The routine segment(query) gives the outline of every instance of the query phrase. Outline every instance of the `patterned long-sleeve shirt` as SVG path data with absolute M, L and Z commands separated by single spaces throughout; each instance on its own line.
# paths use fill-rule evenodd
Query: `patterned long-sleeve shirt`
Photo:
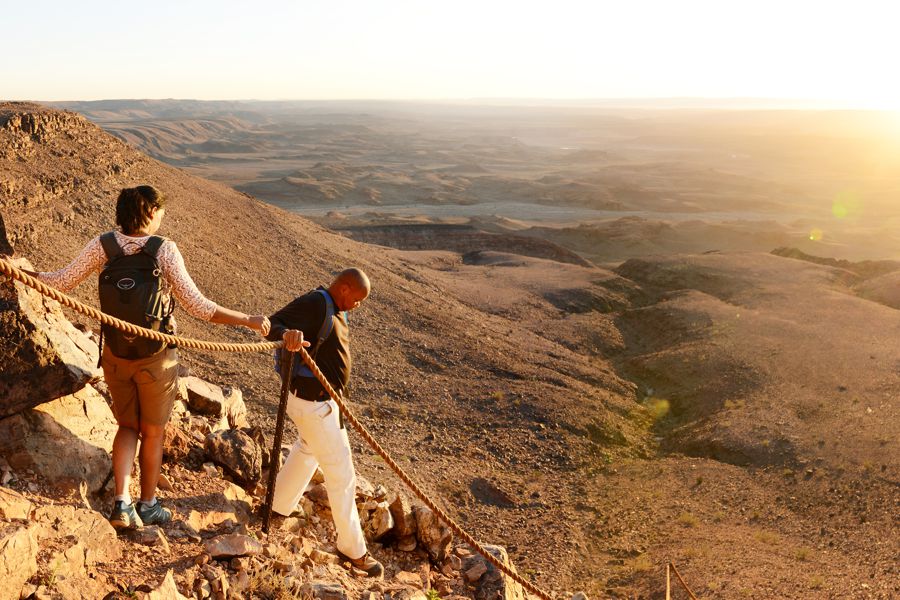
M 210 321 L 218 306 L 203 295 L 187 272 L 182 255 L 173 241 L 167 239 L 161 246 L 157 254 L 157 260 L 163 275 L 164 294 L 172 294 L 183 308 L 191 315 L 202 320 Z M 66 267 L 57 271 L 38 273 L 38 279 L 64 292 L 69 292 L 80 284 L 89 275 L 101 269 L 107 263 L 107 257 L 98 236 L 90 241 L 78 256 Z M 125 255 L 137 254 L 149 240 L 149 236 L 131 237 L 116 231 L 114 237 Z

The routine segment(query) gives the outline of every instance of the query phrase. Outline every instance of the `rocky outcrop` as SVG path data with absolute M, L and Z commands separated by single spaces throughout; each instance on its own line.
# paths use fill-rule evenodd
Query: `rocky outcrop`
M 522 586 L 503 573 L 479 554 L 471 554 L 462 561 L 461 571 L 466 581 L 474 587 L 474 599 L 479 600 L 526 600 L 526 595 Z M 506 549 L 501 546 L 491 545 L 482 545 L 490 554 L 515 572 L 515 568 L 509 559 Z
M 32 503 L 26 498 L 13 490 L 11 490 L 0 486 L 0 519 L 10 520 L 15 519 L 28 519 L 32 509 Z
M 57 546 L 63 543 L 70 545 L 74 543 L 80 544 L 83 556 L 83 563 L 88 566 L 114 561 L 122 557 L 122 550 L 115 531 L 104 516 L 95 511 L 68 505 L 48 505 L 34 510 L 34 520 L 44 527 L 37 533 L 41 539 L 53 539 Z
M 0 583 L 0 600 L 18 600 L 20 596 L 20 591 L 28 579 L 37 572 L 37 564 L 36 560 L 39 549 L 35 533 L 36 526 L 32 524 L 0 522 Z
M 49 110 L 37 105 L 29 103 L 9 103 L 10 108 L 15 108 L 17 104 L 21 104 L 22 112 L 8 112 L 0 115 L 0 128 L 4 129 L 9 132 L 33 137 L 34 141 L 43 142 L 54 135 L 83 127 L 87 124 L 87 120 L 78 113 Z
M 0 281 L 0 363 L 3 367 L 0 377 L 0 419 L 63 396 L 72 394 L 100 376 L 97 366 L 98 346 L 85 334 L 74 327 L 63 314 L 58 303 L 47 298 L 31 288 L 8 281 Z M 13 264 L 20 268 L 33 269 L 26 259 L 13 259 Z
M 78 392 L 0 420 L 0 451 L 14 472 L 29 470 L 39 474 L 44 482 L 57 485 L 86 483 L 91 492 L 98 490 L 106 480 L 111 468 L 110 452 L 117 425 L 105 400 L 91 385 Z

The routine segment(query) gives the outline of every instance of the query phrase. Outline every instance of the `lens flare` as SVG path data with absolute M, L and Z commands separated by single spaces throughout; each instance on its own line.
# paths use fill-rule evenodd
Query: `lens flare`
M 822 241 L 824 234 L 823 230 L 817 228 L 813 228 L 809 234 L 809 240 L 814 241 Z
M 651 397 L 645 400 L 644 405 L 649 411 L 651 416 L 654 420 L 658 420 L 664 417 L 669 413 L 670 407 L 669 401 L 660 398 Z
M 836 195 L 832 203 L 832 213 L 835 218 L 840 219 L 852 218 L 858 216 L 861 212 L 861 203 L 857 194 L 852 191 L 842 191 Z

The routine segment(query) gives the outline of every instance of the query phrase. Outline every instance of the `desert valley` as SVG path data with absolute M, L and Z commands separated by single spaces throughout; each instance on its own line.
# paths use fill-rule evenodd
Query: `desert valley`
M 373 281 L 372 297 L 353 317 L 354 373 L 350 406 L 387 449 L 479 540 L 504 546 L 520 574 L 562 598 L 582 590 L 590 598 L 665 598 L 665 563 L 673 561 L 699 598 L 894 598 L 900 596 L 900 289 L 900 117 L 889 113 L 678 104 L 309 102 L 122 101 L 0 104 L 0 226 L 13 251 L 41 271 L 62 268 L 93 236 L 114 227 L 114 200 L 121 187 L 152 183 L 170 198 L 163 234 L 177 241 L 196 283 L 212 300 L 250 313 L 270 313 L 348 265 L 363 267 Z M 189 374 L 242 391 L 251 424 L 271 443 L 279 386 L 269 355 L 182 352 Z M 121 573 L 101 564 L 94 579 L 120 589 L 194 567 L 191 539 L 172 540 L 172 558 L 144 553 L 140 570 Z M 358 436 L 350 434 L 359 473 L 394 490 L 404 486 Z M 211 340 L 254 341 L 252 333 L 197 321 L 181 313 L 181 335 Z M 11 486 L 37 503 L 70 502 L 21 472 Z M 96 306 L 96 283 L 90 280 L 74 296 Z M 32 584 L 48 576 L 50 551 L 45 549 Z M 203 469 L 189 462 L 166 468 L 172 477 Z M 109 493 L 100 488 L 84 501 L 101 509 Z M 66 316 L 84 330 L 97 324 L 67 309 Z M 190 490 L 167 493 L 188 512 Z M 452 593 L 475 597 L 461 582 Z

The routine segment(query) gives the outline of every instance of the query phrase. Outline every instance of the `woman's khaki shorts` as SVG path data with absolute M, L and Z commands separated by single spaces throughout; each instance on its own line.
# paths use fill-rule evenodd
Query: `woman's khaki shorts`
M 176 349 L 168 348 L 157 354 L 147 358 L 132 360 L 116 357 L 106 346 L 103 351 L 102 366 L 106 382 L 112 399 L 112 411 L 119 425 L 136 429 L 142 424 L 147 424 L 163 426 L 168 422 L 177 394 L 178 355 Z

